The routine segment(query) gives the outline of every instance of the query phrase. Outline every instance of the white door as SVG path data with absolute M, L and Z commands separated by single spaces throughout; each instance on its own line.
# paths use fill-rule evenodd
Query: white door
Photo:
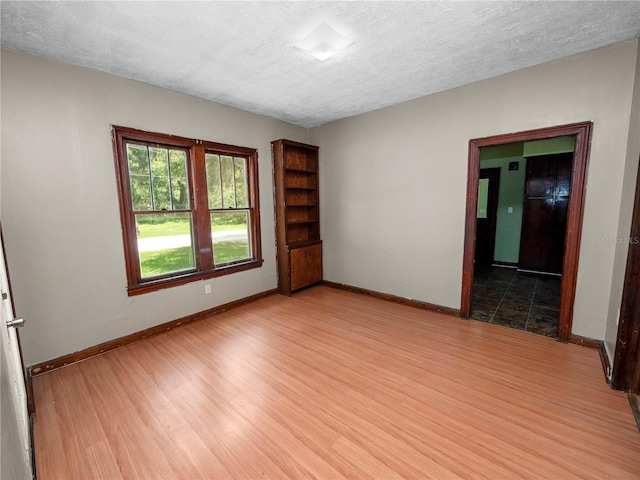
M 0 240 L 0 288 L 2 295 L 0 314 L 0 364 L 1 427 L 0 477 L 4 480 L 26 480 L 32 478 L 30 430 L 22 362 L 19 349 L 16 328 L 8 325 L 14 318 L 13 307 L 9 289 L 8 276 L 4 256 L 4 246 Z

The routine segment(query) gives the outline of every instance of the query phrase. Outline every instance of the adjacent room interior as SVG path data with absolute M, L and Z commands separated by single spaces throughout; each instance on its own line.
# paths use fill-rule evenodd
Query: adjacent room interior
M 575 137 L 568 136 L 527 142 L 522 142 L 482 148 L 480 154 L 480 177 L 478 191 L 475 261 L 472 318 L 557 338 L 557 330 L 568 208 Z
M 640 342 L 639 283 L 640 205 L 640 3 L 588 2 L 577 11 L 570 2 L 452 2 L 196 2 L 2 2 L 0 218 L 4 249 L 2 355 L 2 478 L 527 478 L 638 478 L 640 474 Z

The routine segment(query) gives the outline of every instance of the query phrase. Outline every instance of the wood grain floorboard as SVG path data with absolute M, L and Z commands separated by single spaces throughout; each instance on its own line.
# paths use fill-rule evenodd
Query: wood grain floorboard
M 598 351 L 482 322 L 468 321 L 319 285 L 290 297 L 271 296 L 115 351 L 33 378 L 37 413 L 33 421 L 38 479 L 256 479 L 260 478 L 467 479 L 636 479 L 640 478 L 640 437 L 625 395 L 611 390 L 603 379 Z

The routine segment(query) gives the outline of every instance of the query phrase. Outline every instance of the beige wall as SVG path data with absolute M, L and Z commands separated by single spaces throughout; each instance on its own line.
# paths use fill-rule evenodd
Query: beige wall
M 321 154 L 321 221 L 324 244 L 324 274 L 328 280 L 456 308 L 460 306 L 468 148 L 469 139 L 583 121 L 594 121 L 594 126 L 572 333 L 598 339 L 604 339 L 613 270 L 615 247 L 603 241 L 603 237 L 616 236 L 618 229 L 620 199 L 626 164 L 630 114 L 638 41 L 634 40 L 437 94 L 330 124 L 311 130 L 311 141 L 319 145 Z
M 628 242 L 631 226 L 635 189 L 640 187 L 636 187 L 637 177 L 638 161 L 640 154 L 640 47 L 639 49 L 636 63 L 635 84 L 628 134 L 628 139 L 620 203 L 620 209 L 618 229 L 616 237 L 609 240 L 615 240 L 615 256 L 606 327 L 605 344 L 612 366 L 618 327 L 618 316 L 621 303 L 629 244 Z
M 310 130 L 128 80 L 13 51 L 2 49 L 1 213 L 17 313 L 28 320 L 21 337 L 27 366 L 276 287 L 270 140 L 284 137 L 321 146 L 322 235 L 325 248 L 325 279 L 457 308 L 460 303 L 468 140 L 474 138 L 579 121 L 594 121 L 594 130 L 574 319 L 573 333 L 599 339 L 614 338 L 611 312 L 618 294 L 613 280 L 620 279 L 622 257 L 615 246 L 603 240 L 629 230 L 629 178 L 640 149 L 630 127 L 637 129 L 640 121 L 629 123 L 639 43 L 635 40 L 419 99 Z M 263 267 L 210 281 L 214 293 L 205 296 L 202 281 L 135 297 L 127 297 L 123 250 L 109 124 L 254 147 L 259 149 Z
M 306 142 L 308 131 L 282 122 L 124 79 L 18 52 L 3 49 L 1 60 L 2 142 L 1 215 L 17 313 L 26 319 L 27 324 L 21 332 L 26 365 L 47 360 L 221 304 L 274 288 L 277 280 L 272 192 L 271 141 L 283 137 Z M 124 258 L 110 131 L 110 124 L 258 148 L 263 255 L 265 260 L 262 268 L 210 280 L 213 294 L 205 295 L 202 281 L 134 297 L 127 297 Z

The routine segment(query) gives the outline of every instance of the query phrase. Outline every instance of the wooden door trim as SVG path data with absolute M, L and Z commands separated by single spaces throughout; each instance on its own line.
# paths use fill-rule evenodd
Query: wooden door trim
M 575 123 L 469 140 L 469 147 L 467 193 L 463 264 L 461 306 L 460 310 L 462 318 L 469 318 L 471 312 L 474 266 L 476 223 L 476 211 L 480 162 L 480 148 L 522 142 L 546 139 L 565 136 L 576 136 L 576 142 L 572 168 L 571 191 L 568 209 L 561 288 L 560 308 L 558 324 L 558 339 L 564 341 L 570 340 L 576 285 L 585 196 L 585 189 L 593 122 Z
M 637 244 L 640 240 L 640 167 L 638 173 L 630 232 L 628 253 L 625 271 L 625 278 L 621 303 L 619 323 L 614 357 L 611 383 L 614 388 L 635 393 L 640 392 L 640 317 L 638 303 L 640 283 L 640 276 L 638 272 L 638 262 L 640 262 L 640 255 Z

